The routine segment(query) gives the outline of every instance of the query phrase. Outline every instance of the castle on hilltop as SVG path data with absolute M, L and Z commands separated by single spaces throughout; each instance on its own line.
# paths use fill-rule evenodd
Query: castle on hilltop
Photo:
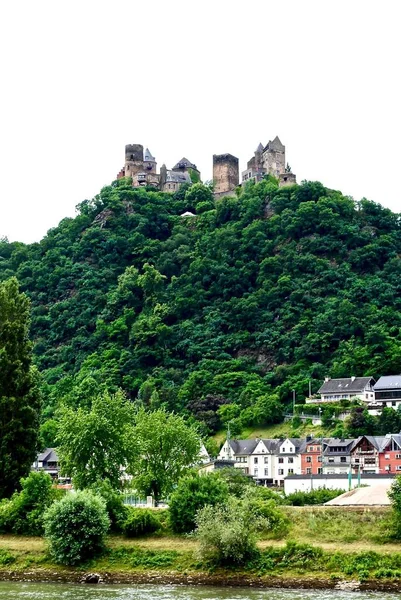
M 141 187 L 150 186 L 166 192 L 176 192 L 182 184 L 200 181 L 200 173 L 195 164 L 184 157 L 170 170 L 163 164 L 158 175 L 156 160 L 148 149 L 144 150 L 143 146 L 139 144 L 130 144 L 125 146 L 125 165 L 117 175 L 117 179 L 125 177 L 132 177 L 133 187 Z
M 273 141 L 269 141 L 265 147 L 260 143 L 256 149 L 252 158 L 248 161 L 246 170 L 242 172 L 242 186 L 251 181 L 260 182 L 264 176 L 269 174 L 279 179 L 279 185 L 284 186 L 296 184 L 296 176 L 292 173 L 285 160 L 285 147 L 281 142 L 277 135 Z M 230 154 L 225 154 L 221 155 L 213 155 L 213 172 L 214 192 L 216 197 L 231 195 L 235 195 L 235 190 L 239 183 L 239 162 L 237 158 Z
M 174 193 L 184 184 L 191 184 L 201 180 L 200 173 L 195 164 L 184 157 L 170 170 L 163 164 L 158 174 L 156 160 L 148 149 L 139 144 L 130 144 L 125 146 L 125 165 L 118 174 L 117 179 L 128 177 L 132 178 L 133 187 L 153 187 L 162 191 Z M 277 136 L 265 146 L 259 144 L 252 157 L 248 162 L 246 170 L 242 172 L 242 186 L 251 181 L 260 182 L 264 176 L 269 174 L 278 178 L 280 186 L 292 185 L 296 183 L 296 177 L 291 171 L 285 160 L 285 147 Z M 235 195 L 236 189 L 240 184 L 239 179 L 239 159 L 230 154 L 213 155 L 213 172 L 214 194 L 216 198 L 225 196 Z

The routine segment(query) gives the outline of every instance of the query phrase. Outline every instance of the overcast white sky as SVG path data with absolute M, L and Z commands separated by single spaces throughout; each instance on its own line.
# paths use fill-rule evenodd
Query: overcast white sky
M 260 141 L 265 144 L 277 134 L 286 146 L 287 158 L 299 180 L 317 180 L 357 199 L 366 196 L 400 213 L 400 174 L 401 104 L 400 81 L 401 38 L 400 31 L 401 3 L 397 0 L 179 0 L 18 0 L 2 0 L 0 6 L 0 236 L 26 242 L 37 241 L 64 216 L 75 216 L 75 204 L 96 194 L 102 186 L 111 182 L 123 165 L 125 143 L 139 143 L 148 146 L 160 165 L 171 166 L 184 155 L 199 166 L 204 180 L 212 177 L 212 153 L 229 152 L 239 157 L 241 170 Z

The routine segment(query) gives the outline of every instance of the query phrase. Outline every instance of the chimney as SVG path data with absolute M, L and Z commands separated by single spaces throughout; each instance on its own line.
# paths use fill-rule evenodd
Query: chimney
M 330 377 L 326 376 L 325 378 L 325 382 L 328 382 L 330 379 Z
M 355 378 L 355 376 L 352 376 L 351 378 L 351 382 L 354 382 Z

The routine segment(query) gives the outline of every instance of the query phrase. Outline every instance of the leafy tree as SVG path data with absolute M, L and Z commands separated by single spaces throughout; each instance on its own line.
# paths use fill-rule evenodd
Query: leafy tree
M 109 526 L 109 522 L 104 500 L 87 490 L 67 495 L 59 501 L 50 506 L 44 515 L 45 529 L 45 535 L 50 544 L 50 551 L 57 562 L 67 565 L 76 565 L 81 564 L 103 553 L 105 548 L 105 539 Z
M 198 475 L 189 475 L 181 479 L 169 500 L 169 508 L 170 520 L 172 528 L 175 533 L 188 533 L 194 530 L 196 525 L 196 515 L 198 511 L 206 505 L 211 505 L 222 504 L 227 500 L 229 493 L 228 485 L 219 476 L 214 474 L 200 476 Z
M 121 391 L 113 395 L 105 393 L 95 398 L 90 409 L 86 410 L 82 408 L 75 410 L 69 407 L 62 407 L 59 412 L 58 443 L 58 451 L 62 473 L 67 474 L 72 477 L 75 485 L 80 490 L 102 481 L 107 480 L 114 489 L 119 489 L 121 485 L 121 469 L 127 467 L 130 454 L 131 438 L 133 427 L 134 414 L 132 405 L 125 397 Z
M 133 483 L 137 490 L 146 495 L 152 495 L 156 504 L 164 497 L 171 493 L 181 476 L 193 465 L 198 461 L 200 450 L 200 439 L 196 430 L 191 426 L 187 425 L 182 416 L 166 412 L 163 408 L 149 413 L 141 407 L 136 416 L 136 421 L 132 436 L 133 455 L 129 467 L 129 471 L 133 476 Z
M 17 280 L 13 277 L 0 285 L 0 497 L 9 497 L 18 486 L 20 478 L 28 473 L 36 455 L 39 429 L 40 397 L 37 375 L 31 360 L 31 344 L 28 338 L 30 302 L 27 296 L 20 292 Z

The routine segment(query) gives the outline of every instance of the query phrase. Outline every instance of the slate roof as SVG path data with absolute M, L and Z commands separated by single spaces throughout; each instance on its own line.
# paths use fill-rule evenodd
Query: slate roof
M 152 155 L 148 148 L 146 148 L 144 155 L 144 161 L 155 162 L 156 162 L 154 157 Z
M 37 459 L 38 462 L 58 462 L 58 456 L 54 448 L 48 448 L 43 452 L 38 454 Z
M 384 376 L 380 377 L 373 387 L 374 391 L 384 390 L 388 390 L 401 389 L 401 375 L 393 375 L 391 376 Z
M 189 168 L 197 170 L 197 168 L 195 164 L 191 163 L 187 158 L 183 157 L 180 161 L 178 161 L 176 165 L 173 168 L 173 170 L 181 170 L 184 165 L 187 170 Z
M 275 452 L 277 449 L 281 444 L 283 440 L 279 439 L 263 439 L 259 440 L 262 441 L 269 452 Z
M 251 439 L 247 440 L 230 440 L 230 446 L 235 455 L 248 455 L 252 454 L 260 440 L 256 439 Z
M 186 183 L 187 182 L 191 183 L 191 179 L 188 173 L 186 172 L 176 172 L 172 170 L 168 170 L 166 176 L 166 182 Z
M 336 394 L 355 392 L 360 392 L 364 391 L 365 387 L 373 380 L 374 381 L 372 377 L 355 377 L 353 381 L 352 378 L 329 379 L 329 381 L 325 381 L 318 391 L 317 394 L 337 393 Z M 401 381 L 401 375 L 400 377 L 400 383 Z M 401 388 L 401 382 L 400 385 Z
M 324 455 L 336 456 L 347 455 L 349 454 L 355 443 L 355 439 L 349 439 L 331 438 L 324 449 L 323 452 Z M 338 450 L 334 451 L 333 448 L 338 448 Z

